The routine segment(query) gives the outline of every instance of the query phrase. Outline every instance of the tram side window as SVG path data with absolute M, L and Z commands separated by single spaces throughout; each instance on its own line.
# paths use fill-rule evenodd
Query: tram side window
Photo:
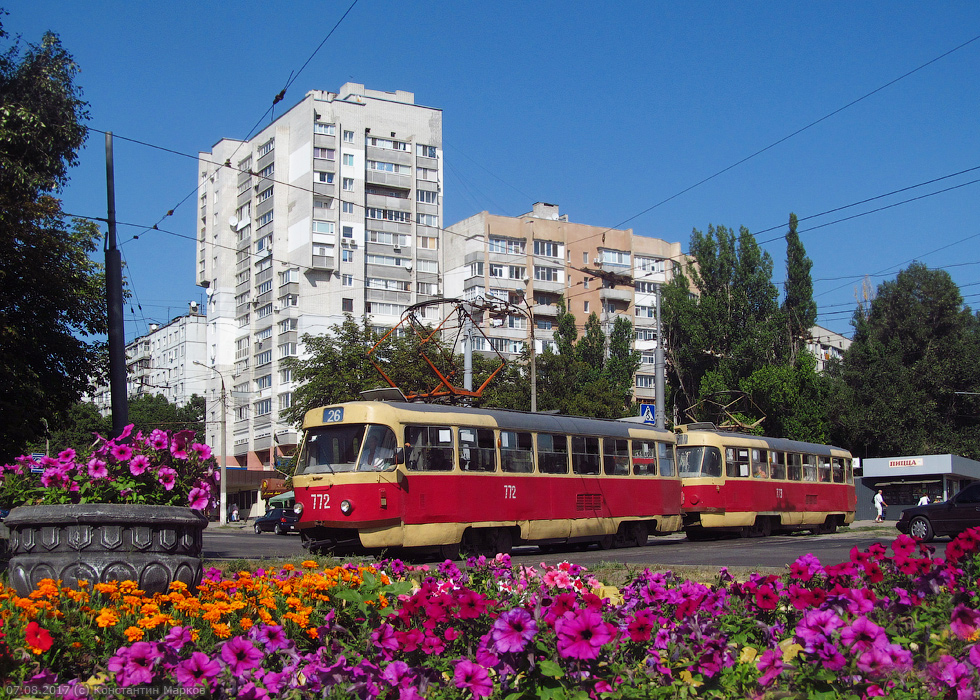
M 459 428 L 460 456 L 459 462 L 463 471 L 473 471 L 492 472 L 496 470 L 496 451 L 493 429 Z
M 816 455 L 803 455 L 803 480 L 809 482 L 813 482 L 817 481 L 817 474 Z
M 773 479 L 786 479 L 786 452 L 770 452 L 769 455 L 771 471 Z
M 721 452 L 719 448 L 713 447 L 706 447 L 705 450 L 702 468 L 702 476 L 709 477 L 722 477 L 722 467 Z
M 641 440 L 633 440 L 632 445 L 633 475 L 653 476 L 657 476 L 657 454 L 656 449 L 657 443 L 653 441 Z
M 599 439 L 595 437 L 572 436 L 571 440 L 572 444 L 572 469 L 575 474 L 599 474 Z
M 846 483 L 850 484 L 854 484 L 853 473 L 853 465 L 851 459 L 844 459 Z
M 406 459 L 408 469 L 418 471 L 452 471 L 454 463 L 453 459 L 454 447 L 451 427 L 447 426 L 408 426 L 405 432 L 406 440 Z
M 767 450 L 751 449 L 753 476 L 757 478 L 769 479 L 769 465 L 768 454 Z
M 818 478 L 820 482 L 831 482 L 831 462 L 830 457 L 824 456 L 820 456 L 818 459 Z
M 568 439 L 566 435 L 550 434 L 538 434 L 537 438 L 538 444 L 538 468 L 541 473 L 556 474 L 568 474 Z
M 629 464 L 630 460 L 629 442 L 625 439 L 604 438 L 603 443 L 603 461 L 604 473 L 607 475 L 628 475 L 630 470 Z
M 729 477 L 749 477 L 749 454 L 748 449 L 729 447 L 725 447 L 726 467 L 726 475 Z
M 657 443 L 660 468 L 660 472 L 662 476 L 671 477 L 675 475 L 675 459 L 674 446 L 669 443 Z
M 798 481 L 802 481 L 802 455 L 797 453 L 787 453 L 788 467 L 788 480 Z
M 530 433 L 510 431 L 500 431 L 500 447 L 502 472 L 529 473 L 533 471 L 533 460 L 532 437 Z
M 832 463 L 832 471 L 833 481 L 836 483 L 844 483 L 844 460 L 841 458 L 833 458 Z

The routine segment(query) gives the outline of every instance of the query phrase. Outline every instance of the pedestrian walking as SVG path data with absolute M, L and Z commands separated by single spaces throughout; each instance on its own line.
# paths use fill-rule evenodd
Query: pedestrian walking
M 883 492 L 880 488 L 874 498 L 874 503 L 877 514 L 875 521 L 877 523 L 882 523 L 886 514 L 887 504 L 884 499 Z

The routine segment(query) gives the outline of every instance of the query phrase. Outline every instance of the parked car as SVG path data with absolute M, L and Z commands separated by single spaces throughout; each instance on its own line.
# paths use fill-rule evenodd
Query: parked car
M 926 542 L 930 541 L 936 536 L 948 535 L 953 536 L 967 529 L 980 526 L 980 481 L 963 489 L 947 501 L 928 505 L 911 507 L 904 510 L 896 526 L 899 531 Z
M 296 524 L 300 517 L 290 509 L 280 508 L 272 508 L 263 515 L 254 520 L 253 528 L 256 534 L 273 531 L 278 535 L 285 535 L 296 530 Z

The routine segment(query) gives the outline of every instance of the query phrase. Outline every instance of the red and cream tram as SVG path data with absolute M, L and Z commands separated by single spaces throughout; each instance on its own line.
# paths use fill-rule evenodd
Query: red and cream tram
M 395 548 L 437 549 L 442 556 L 454 557 L 461 550 L 481 553 L 508 552 L 514 544 L 536 544 L 544 548 L 597 543 L 603 547 L 641 545 L 652 535 L 667 534 L 681 529 L 681 485 L 675 467 L 675 434 L 637 423 L 501 410 L 487 410 L 429 404 L 364 401 L 333 405 L 308 411 L 304 421 L 304 436 L 293 481 L 303 545 L 314 551 L 376 551 Z
M 850 452 L 840 448 L 779 438 L 771 438 L 721 431 L 709 423 L 678 426 L 678 469 L 682 484 L 682 506 L 685 530 L 690 539 L 697 539 L 713 533 L 735 532 L 744 536 L 766 536 L 775 531 L 811 530 L 815 533 L 829 533 L 854 521 L 856 500 Z

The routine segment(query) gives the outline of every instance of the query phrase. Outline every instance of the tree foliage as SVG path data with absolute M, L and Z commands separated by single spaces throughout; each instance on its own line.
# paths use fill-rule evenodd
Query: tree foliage
M 96 372 L 98 343 L 93 337 L 107 332 L 103 269 L 88 257 L 96 251 L 100 233 L 94 224 L 77 221 L 67 226 L 56 195 L 67 181 L 69 168 L 77 162 L 77 155 L 85 137 L 86 106 L 75 83 L 77 67 L 56 36 L 47 33 L 39 44 L 23 47 L 17 42 L 0 52 L 0 234 L 4 252 L 0 259 L 0 416 L 0 458 L 8 459 L 23 451 L 29 442 L 44 438 L 43 419 L 53 422 L 63 418 L 89 386 L 89 378 Z M 0 25 L 0 42 L 8 38 Z
M 787 248 L 787 279 L 785 287 L 785 297 L 782 307 L 786 325 L 787 339 L 790 351 L 790 363 L 794 364 L 796 359 L 805 348 L 810 330 L 816 323 L 817 315 L 817 306 L 813 298 L 813 287 L 811 275 L 812 261 L 807 257 L 806 252 L 797 232 L 798 220 L 795 214 L 790 213 L 789 230 L 786 236 Z
M 893 280 L 881 283 L 867 313 L 854 313 L 855 336 L 840 365 L 834 369 L 834 438 L 860 456 L 873 457 L 893 455 L 954 453 L 980 460 L 980 397 L 965 392 L 980 392 L 980 320 L 964 304 L 958 287 L 944 270 L 931 270 L 921 263 L 913 263 Z

